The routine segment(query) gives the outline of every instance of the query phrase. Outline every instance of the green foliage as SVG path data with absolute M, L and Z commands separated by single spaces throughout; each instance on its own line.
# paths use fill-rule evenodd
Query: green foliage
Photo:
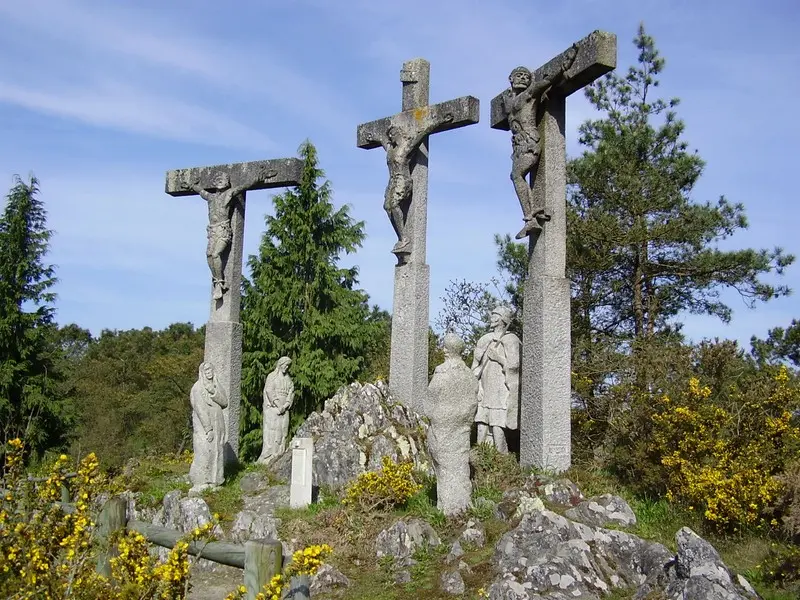
M 0 449 L 13 438 L 25 438 L 29 449 L 39 458 L 46 449 L 62 446 L 65 442 L 73 416 L 71 404 L 60 394 L 60 375 L 55 368 L 60 354 L 54 342 L 55 327 L 53 321 L 55 294 L 49 290 L 55 283 L 54 268 L 44 262 L 52 232 L 46 228 L 46 213 L 43 202 L 38 197 L 38 181 L 33 176 L 27 184 L 17 177 L 8 197 L 0 222 L 0 348 Z
M 372 309 L 368 320 L 374 324 L 374 332 L 368 343 L 365 359 L 365 366 L 362 380 L 370 382 L 378 380 L 388 381 L 390 360 L 391 338 L 391 316 L 389 312 L 381 309 L 376 305 Z
M 786 329 L 779 327 L 769 330 L 767 340 L 762 340 L 754 336 L 751 338 L 752 354 L 758 361 L 772 364 L 788 362 L 796 368 L 800 368 L 800 321 L 793 319 L 791 323 Z
M 665 62 L 656 49 L 654 41 L 641 26 L 634 42 L 639 51 L 638 65 L 630 67 L 623 77 L 613 71 L 587 88 L 587 98 L 605 117 L 585 122 L 580 128 L 580 142 L 588 148 L 581 157 L 570 162 L 569 273 L 576 290 L 576 311 L 589 312 L 592 330 L 645 338 L 678 327 L 673 319 L 682 312 L 717 316 L 727 323 L 731 316 L 731 309 L 719 298 L 721 288 L 736 289 L 749 306 L 788 294 L 786 286 L 774 286 L 761 279 L 766 274 L 780 274 L 795 259 L 781 250 L 719 250 L 715 245 L 747 225 L 743 206 L 721 198 L 715 203 L 693 203 L 690 195 L 702 172 L 705 162 L 681 140 L 685 127 L 674 112 L 679 99 L 666 100 L 653 96 Z
M 265 217 L 266 228 L 257 254 L 249 257 L 250 278 L 243 281 L 242 313 L 243 335 L 242 454 L 251 458 L 257 455 L 261 445 L 262 427 L 261 406 L 264 381 L 279 357 L 286 355 L 292 359 L 291 374 L 295 387 L 295 403 L 291 412 L 295 423 L 316 409 L 342 385 L 353 382 L 365 369 L 365 357 L 375 335 L 381 328 L 380 318 L 370 319 L 367 294 L 356 288 L 358 269 L 338 267 L 341 254 L 355 252 L 364 238 L 364 222 L 353 222 L 347 205 L 336 209 L 331 200 L 331 183 L 318 181 L 325 175 L 318 165 L 316 149 L 309 141 L 298 149 L 304 163 L 301 183 L 295 188 L 275 197 L 275 215 Z
M 98 339 L 91 341 L 75 360 L 70 379 L 73 395 L 78 408 L 79 418 L 74 445 L 76 450 L 90 448 L 98 453 L 107 467 L 119 467 L 130 457 L 157 454 L 179 453 L 191 445 L 191 411 L 189 407 L 190 388 L 197 379 L 197 369 L 203 357 L 204 332 L 188 323 L 177 323 L 160 332 L 150 329 L 119 331 L 104 330 Z

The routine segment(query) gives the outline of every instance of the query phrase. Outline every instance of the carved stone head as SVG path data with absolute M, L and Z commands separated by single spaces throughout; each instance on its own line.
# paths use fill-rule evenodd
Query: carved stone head
M 386 131 L 387 138 L 392 144 L 396 143 L 398 131 L 397 127 L 394 125 L 390 125 Z
M 213 175 L 212 181 L 211 179 L 213 188 L 218 190 L 222 190 L 226 189 L 230 187 L 230 178 L 228 174 L 224 172 L 218 172 Z
M 521 66 L 514 69 L 509 76 L 509 80 L 511 87 L 514 91 L 521 91 L 529 87 L 532 81 L 532 74 L 530 70 L 523 66 Z
M 445 357 L 450 358 L 461 358 L 465 345 L 464 341 L 456 334 L 452 332 L 449 332 L 444 336 L 443 345 Z
M 279 358 L 276 364 L 275 370 L 282 374 L 286 373 L 292 361 L 289 357 L 284 356 L 284 357 Z
M 507 328 L 510 324 L 513 317 L 513 312 L 510 307 L 503 305 L 499 305 L 494 308 L 490 316 L 490 324 L 492 327 L 496 327 L 501 324 L 505 325 Z
M 204 362 L 200 364 L 199 373 L 201 378 L 204 378 L 209 380 L 213 379 L 214 373 L 213 365 L 209 362 Z

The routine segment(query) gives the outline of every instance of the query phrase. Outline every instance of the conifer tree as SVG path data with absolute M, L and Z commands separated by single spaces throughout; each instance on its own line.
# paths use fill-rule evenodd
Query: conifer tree
M 295 388 L 295 401 L 292 410 L 292 422 L 296 423 L 317 408 L 341 386 L 356 379 L 365 367 L 365 359 L 380 322 L 370 317 L 367 294 L 357 288 L 357 268 L 340 268 L 337 263 L 342 254 L 356 251 L 364 238 L 364 223 L 353 221 L 347 206 L 335 208 L 331 200 L 333 190 L 319 167 L 316 148 L 308 140 L 298 150 L 305 163 L 299 186 L 275 197 L 275 215 L 265 217 L 266 228 L 257 254 L 249 257 L 250 278 L 243 280 L 242 311 L 243 335 L 242 412 L 242 436 L 241 449 L 243 456 L 257 456 L 261 446 L 262 416 L 262 391 L 265 379 L 279 357 L 286 355 L 292 359 L 290 372 Z
M 638 63 L 621 76 L 613 72 L 587 87 L 587 98 L 604 116 L 580 126 L 580 141 L 586 148 L 582 156 L 570 162 L 570 192 L 568 234 L 568 271 L 573 283 L 573 313 L 577 333 L 619 336 L 639 341 L 680 328 L 675 318 L 682 312 L 715 316 L 727 323 L 733 312 L 720 296 L 722 289 L 734 289 L 751 306 L 789 293 L 788 287 L 767 283 L 762 276 L 773 273 L 780 274 L 795 259 L 778 248 L 771 250 L 762 249 L 720 250 L 717 244 L 748 225 L 743 206 L 720 197 L 716 202 L 697 202 L 691 195 L 702 172 L 705 164 L 696 151 L 690 151 L 683 137 L 685 126 L 675 113 L 678 99 L 665 100 L 654 95 L 665 63 L 654 43 L 641 24 L 634 42 L 639 52 Z
M 63 443 L 72 419 L 71 407 L 59 397 L 55 364 L 57 360 L 56 329 L 53 322 L 55 294 L 50 290 L 55 283 L 54 268 L 44 262 L 52 232 L 46 228 L 46 211 L 38 195 L 38 180 L 33 176 L 27 184 L 16 176 L 0 221 L 0 437 L 0 450 L 9 439 L 24 438 L 28 448 L 40 456 L 44 450 Z

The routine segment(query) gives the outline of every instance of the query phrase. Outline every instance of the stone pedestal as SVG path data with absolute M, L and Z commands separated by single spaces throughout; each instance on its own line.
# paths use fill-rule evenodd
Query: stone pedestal
M 295 438 L 291 443 L 292 459 L 291 468 L 290 501 L 290 508 L 304 508 L 312 503 L 312 493 L 313 455 L 314 447 L 312 438 Z
M 227 432 L 227 441 L 225 449 L 225 465 L 236 464 L 239 447 L 239 432 L 241 397 L 242 345 L 242 326 L 240 322 L 222 321 L 210 321 L 206 324 L 205 341 L 205 362 L 212 363 L 218 376 L 220 383 L 224 388 L 229 400 L 228 407 L 224 410 Z
M 418 413 L 422 415 L 424 400 L 427 394 L 428 376 L 429 286 L 429 268 L 428 264 L 411 263 L 395 267 L 394 298 L 393 304 L 389 388 L 393 396 Z

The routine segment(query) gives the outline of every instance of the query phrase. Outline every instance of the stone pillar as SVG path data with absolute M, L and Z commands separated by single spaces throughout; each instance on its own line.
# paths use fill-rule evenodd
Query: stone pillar
M 420 144 L 412 164 L 413 198 L 407 214 L 406 225 L 413 250 L 404 264 L 399 264 L 395 268 L 389 379 L 390 392 L 418 413 L 422 413 L 428 385 L 428 346 L 430 269 L 426 262 L 427 202 L 428 182 L 428 147 L 429 137 L 425 137 Z M 429 101 L 430 63 L 423 59 L 415 59 L 404 63 L 401 73 L 403 111 L 426 107 Z
M 571 425 L 570 420 L 571 372 L 570 285 L 565 275 L 566 257 L 566 182 L 565 117 L 566 97 L 550 97 L 539 125 L 543 150 L 537 171 L 531 175 L 535 203 L 544 205 L 552 218 L 538 234 L 534 232 L 529 239 L 528 275 L 524 290 L 520 423 L 526 425 L 520 427 L 520 461 L 523 466 L 534 465 L 540 468 L 560 472 L 569 468 L 571 460 Z

